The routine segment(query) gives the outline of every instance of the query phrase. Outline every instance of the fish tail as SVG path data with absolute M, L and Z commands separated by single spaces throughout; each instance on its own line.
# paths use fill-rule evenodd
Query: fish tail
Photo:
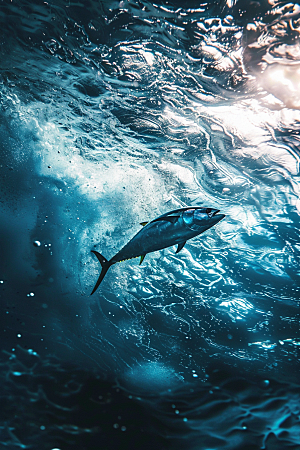
M 95 254 L 102 267 L 99 277 L 91 294 L 91 295 L 96 291 L 103 279 L 112 263 L 109 261 L 97 251 L 92 250 L 91 252 Z

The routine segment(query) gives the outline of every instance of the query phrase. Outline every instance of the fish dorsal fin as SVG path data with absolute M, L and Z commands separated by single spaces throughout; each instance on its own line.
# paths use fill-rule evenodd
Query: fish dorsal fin
M 139 224 L 143 226 L 143 227 L 149 223 L 147 222 L 142 222 Z
M 141 255 L 140 257 L 140 261 L 139 265 L 141 265 L 146 255 Z
M 151 222 L 162 221 L 167 221 L 174 224 L 178 219 L 181 216 L 163 216 L 165 217 L 160 217 L 156 219 L 155 219 Z
M 183 242 L 179 244 L 178 245 L 176 252 L 176 253 L 180 252 L 180 251 L 184 246 L 186 243 L 186 241 Z

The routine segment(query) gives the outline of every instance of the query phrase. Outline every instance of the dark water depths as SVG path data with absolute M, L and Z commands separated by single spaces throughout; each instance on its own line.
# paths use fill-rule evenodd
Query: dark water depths
M 300 5 L 286 2 L 266 1 L 165 2 L 125 1 L 118 2 L 10 1 L 0 1 L 0 253 L 1 338 L 0 377 L 0 448 L 65 449 L 160 448 L 204 450 L 275 449 L 300 449 L 299 405 L 300 203 L 299 152 L 300 96 Z M 172 209 L 189 205 L 200 205 L 220 209 L 227 217 L 211 230 L 187 243 L 178 255 L 173 247 L 147 256 L 140 267 L 136 259 L 113 266 L 97 293 L 90 297 L 100 266 L 89 250 L 96 249 L 110 259 L 140 228 L 139 224 Z

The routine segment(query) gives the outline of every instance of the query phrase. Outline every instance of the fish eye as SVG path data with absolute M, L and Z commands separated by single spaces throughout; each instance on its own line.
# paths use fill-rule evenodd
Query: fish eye
M 210 218 L 212 210 L 211 208 L 207 208 L 206 211 L 207 214 Z

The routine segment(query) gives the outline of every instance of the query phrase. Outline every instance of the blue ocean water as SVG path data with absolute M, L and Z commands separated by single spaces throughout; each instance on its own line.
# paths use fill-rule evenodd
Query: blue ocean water
M 202 450 L 300 449 L 299 333 L 300 277 L 300 228 L 299 128 L 300 118 L 300 5 L 283 1 L 156 1 L 10 1 L 0 1 L 0 254 L 1 337 L 0 376 L 0 449 L 89 449 L 144 448 Z M 114 265 L 95 294 L 89 296 L 101 269 L 90 251 L 95 249 L 110 259 L 140 228 L 140 222 L 152 220 L 166 211 L 196 204 L 218 209 L 227 216 L 218 225 L 192 240 L 177 255 L 175 247 L 148 254 L 141 266 L 136 259 Z

